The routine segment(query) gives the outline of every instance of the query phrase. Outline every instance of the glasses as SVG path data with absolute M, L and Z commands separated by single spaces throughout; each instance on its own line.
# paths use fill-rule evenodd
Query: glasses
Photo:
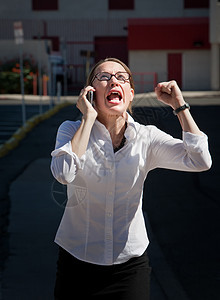
M 97 73 L 94 77 L 92 81 L 92 83 L 95 79 L 96 78 L 100 81 L 108 81 L 114 76 L 119 82 L 123 83 L 127 82 L 130 78 L 130 74 L 126 72 L 118 72 L 115 74 L 111 74 L 107 72 L 99 72 L 101 73 Z

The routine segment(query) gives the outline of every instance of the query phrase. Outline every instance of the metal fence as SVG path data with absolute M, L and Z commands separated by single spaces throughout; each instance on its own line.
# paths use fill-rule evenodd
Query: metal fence
M 68 92 L 69 93 L 77 93 L 85 84 L 87 75 L 86 66 L 87 65 L 83 65 L 77 64 L 79 65 L 68 65 L 67 70 Z M 158 77 L 156 72 L 134 72 L 133 75 L 135 86 L 135 93 L 144 93 L 154 91 L 154 87 L 157 85 Z

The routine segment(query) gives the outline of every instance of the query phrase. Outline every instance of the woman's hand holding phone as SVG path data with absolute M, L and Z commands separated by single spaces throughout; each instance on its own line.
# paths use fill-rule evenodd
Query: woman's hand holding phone
M 92 86 L 88 86 L 81 90 L 76 106 L 81 112 L 83 116 L 82 117 L 81 123 L 78 129 L 73 137 L 71 141 L 72 147 L 72 151 L 80 158 L 85 152 L 87 148 L 92 128 L 97 117 L 97 112 L 88 99 L 88 92 L 91 91 L 95 92 L 95 90 Z
M 95 119 L 96 119 L 97 115 L 97 111 L 94 109 L 93 105 L 93 101 L 95 89 L 91 86 L 88 86 L 83 89 L 82 89 L 80 94 L 76 105 L 79 110 L 80 110 L 84 117 L 91 117 Z

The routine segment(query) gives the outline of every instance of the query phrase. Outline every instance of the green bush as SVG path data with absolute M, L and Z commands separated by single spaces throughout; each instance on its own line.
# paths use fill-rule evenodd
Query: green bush
M 0 93 L 3 94 L 17 94 L 21 93 L 20 78 L 20 67 L 19 62 L 18 64 L 19 59 L 12 59 L 14 60 L 7 61 L 3 63 L 0 62 Z M 37 72 L 37 67 L 33 60 L 34 59 L 27 59 L 27 58 L 23 60 L 23 68 L 24 86 L 25 94 L 33 94 L 33 75 L 38 73 Z

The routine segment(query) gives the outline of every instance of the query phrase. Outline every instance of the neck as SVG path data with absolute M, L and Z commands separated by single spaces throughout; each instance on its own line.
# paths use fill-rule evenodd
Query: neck
M 123 115 L 112 115 L 101 117 L 103 116 L 98 115 L 98 121 L 102 123 L 106 128 L 109 132 L 114 146 L 120 144 L 122 137 L 123 139 L 125 128 L 126 118 L 126 114 Z

